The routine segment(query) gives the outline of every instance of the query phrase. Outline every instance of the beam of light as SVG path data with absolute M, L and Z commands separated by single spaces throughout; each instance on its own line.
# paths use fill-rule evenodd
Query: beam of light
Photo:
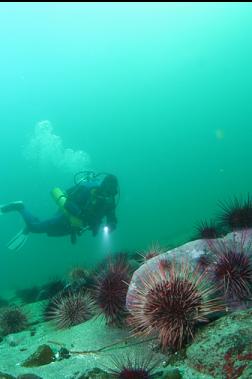
M 103 229 L 103 231 L 104 235 L 108 235 L 109 233 L 109 227 L 108 226 L 104 226 Z
M 105 225 L 102 229 L 102 243 L 104 251 L 107 251 L 111 250 L 111 240 L 110 235 L 109 231 L 110 233 L 109 227 Z

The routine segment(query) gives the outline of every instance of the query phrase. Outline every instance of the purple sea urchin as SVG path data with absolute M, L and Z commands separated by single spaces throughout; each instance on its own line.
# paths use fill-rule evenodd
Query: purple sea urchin
M 113 261 L 111 258 L 107 261 L 106 266 L 95 278 L 94 293 L 94 297 L 100 310 L 100 313 L 104 315 L 108 324 L 112 325 L 121 326 L 124 322 L 127 315 L 126 304 L 126 298 L 128 286 L 130 279 L 130 269 L 125 256 L 120 254 Z
M 139 278 L 143 284 L 131 300 L 132 305 L 131 310 L 131 323 L 136 333 L 147 335 L 152 334 L 157 335 L 163 349 L 169 348 L 180 349 L 184 343 L 194 336 L 196 327 L 201 323 L 209 322 L 209 317 L 215 313 L 225 309 L 219 299 L 215 297 L 216 290 L 215 286 L 210 285 L 205 273 L 199 273 L 197 269 L 193 269 L 186 263 L 178 263 L 172 262 L 170 269 L 165 271 L 160 267 L 155 272 L 151 271 L 143 278 Z
M 45 316 L 47 320 L 53 320 L 57 328 L 61 329 L 66 328 L 82 323 L 86 321 L 92 317 L 94 313 L 94 303 L 90 295 L 86 293 L 84 294 L 80 293 L 74 293 L 70 292 L 67 294 L 60 294 L 53 298 L 49 304 L 46 312 Z
M 23 311 L 18 307 L 9 307 L 2 311 L 1 315 L 0 316 L 0 327 L 2 330 L 3 334 L 7 335 L 13 333 L 17 333 L 22 331 L 26 329 L 28 325 L 28 322 L 27 317 Z

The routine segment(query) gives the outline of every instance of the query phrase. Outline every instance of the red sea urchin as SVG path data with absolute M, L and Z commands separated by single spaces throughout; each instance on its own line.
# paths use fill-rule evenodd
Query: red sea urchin
M 219 236 L 219 232 L 217 228 L 217 227 L 213 221 L 208 222 L 206 221 L 201 221 L 196 227 L 197 233 L 196 238 L 202 239 L 206 239 L 206 240 L 210 239 L 214 239 L 218 237 Z
M 55 322 L 57 328 L 61 329 L 70 327 L 84 322 L 88 320 L 93 316 L 94 312 L 94 303 L 90 295 L 86 293 L 84 294 L 80 292 L 76 293 L 69 292 L 68 294 L 60 294 L 55 297 L 50 301 L 50 305 L 47 309 L 46 315 L 45 316 L 46 320 L 51 320 Z
M 209 245 L 214 255 L 214 260 L 211 266 L 211 272 L 213 279 L 221 288 L 225 296 L 228 301 L 235 301 L 233 300 L 242 301 L 251 300 L 252 296 L 252 259 L 249 253 L 251 247 L 251 243 L 248 243 L 247 239 L 246 232 L 242 232 L 239 236 L 238 242 L 234 234 L 232 240 L 216 240 Z
M 131 323 L 136 333 L 147 335 L 152 334 L 157 335 L 163 350 L 170 348 L 177 350 L 194 335 L 196 327 L 201 323 L 208 322 L 210 316 L 217 312 L 224 310 L 224 307 L 219 299 L 215 297 L 216 290 L 215 286 L 210 285 L 205 273 L 201 273 L 196 269 L 191 268 L 187 262 L 180 263 L 172 261 L 170 270 L 166 271 L 159 266 L 159 269 L 155 271 L 149 271 L 144 278 L 140 278 L 142 285 L 131 300 L 132 304 L 131 311 Z
M 142 356 L 137 357 L 135 356 L 130 357 L 129 355 L 119 359 L 116 357 L 113 358 L 113 362 L 115 369 L 110 371 L 111 378 L 120 379 L 152 379 L 154 369 L 158 366 L 159 361 L 153 359 L 153 355 L 151 354 L 144 357 Z
M 28 325 L 28 322 L 26 314 L 18 307 L 9 307 L 2 311 L 0 318 L 0 329 L 2 329 L 3 334 L 6 335 L 13 333 L 17 333 L 22 331 L 26 329 Z
M 112 257 L 106 262 L 105 267 L 95 278 L 94 293 L 94 297 L 101 313 L 105 316 L 107 323 L 111 325 L 122 326 L 128 313 L 126 309 L 126 297 L 128 288 L 128 284 L 130 280 L 130 268 L 127 262 L 126 255 L 120 254 L 112 260 Z
M 223 227 L 227 227 L 230 231 L 246 229 L 252 227 L 252 200 L 249 194 L 247 198 L 244 202 L 235 197 L 229 202 L 219 202 L 219 204 L 222 209 L 223 213 L 219 217 L 220 223 Z
M 142 253 L 139 253 L 139 255 L 143 258 L 144 262 L 148 261 L 148 260 L 153 258 L 163 253 L 164 253 L 164 249 L 160 246 L 158 242 L 154 243 L 153 243 L 147 250 Z

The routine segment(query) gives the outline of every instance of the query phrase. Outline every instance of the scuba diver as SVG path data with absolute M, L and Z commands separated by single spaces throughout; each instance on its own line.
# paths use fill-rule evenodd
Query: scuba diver
M 26 225 L 8 244 L 7 247 L 12 250 L 18 250 L 23 246 L 27 239 L 29 233 L 45 233 L 49 236 L 56 237 L 70 235 L 72 244 L 75 244 L 78 236 L 82 235 L 84 231 L 91 230 L 94 237 L 98 232 L 103 219 L 106 218 L 106 231 L 111 232 L 116 228 L 117 220 L 115 213 L 116 203 L 116 196 L 119 192 L 118 180 L 113 174 L 96 174 L 91 171 L 84 171 L 76 174 L 74 180 L 74 186 L 64 192 L 58 188 L 54 188 L 51 193 L 59 208 L 58 213 L 53 217 L 45 221 L 41 221 L 29 212 L 22 201 L 18 201 L 7 204 L 0 207 L 1 214 L 5 214 L 16 210 L 22 217 Z

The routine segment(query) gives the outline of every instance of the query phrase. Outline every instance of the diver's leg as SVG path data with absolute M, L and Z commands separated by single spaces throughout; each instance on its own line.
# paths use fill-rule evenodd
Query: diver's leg
M 72 234 L 73 232 L 72 228 L 69 221 L 66 216 L 62 213 L 47 220 L 41 221 L 36 217 L 28 211 L 22 202 L 14 202 L 1 207 L 2 213 L 8 213 L 12 211 L 16 211 L 20 213 L 26 225 L 26 229 L 24 231 L 27 235 L 29 232 L 34 233 L 45 233 L 49 236 L 62 236 Z
M 49 219 L 42 221 L 41 221 L 30 213 L 26 208 L 23 208 L 20 212 L 26 224 L 28 231 L 32 232 L 33 233 L 45 233 L 49 236 L 63 236 L 71 234 L 72 230 L 71 226 L 68 220 L 64 215 L 65 214 L 60 214 Z
M 43 222 L 47 224 L 46 231 L 47 235 L 52 237 L 63 236 L 69 235 L 73 233 L 73 229 L 68 219 L 64 214 L 61 214 Z
M 22 230 L 16 235 L 11 239 L 7 245 L 8 249 L 18 251 L 23 246 L 26 241 L 28 237 L 29 232 L 36 233 L 45 233 L 49 236 L 53 236 L 57 237 L 70 234 L 72 243 L 74 243 L 76 239 L 76 236 L 69 223 L 63 215 L 55 217 L 45 221 L 40 222 L 37 218 L 32 215 L 26 210 L 21 212 L 26 222 L 26 228 Z
M 23 218 L 27 227 L 27 231 L 34 233 L 46 233 L 47 231 L 48 223 L 47 221 L 43 221 L 41 222 L 38 218 L 33 215 L 24 207 L 23 208 L 19 210 L 19 212 Z
M 0 208 L 1 213 L 4 214 L 9 213 L 14 211 L 18 212 L 22 216 L 24 220 L 26 225 L 26 229 L 25 230 L 27 235 L 29 232 L 38 233 L 42 233 L 46 232 L 46 224 L 40 222 L 38 218 L 32 215 L 25 207 L 22 201 L 17 201 L 4 205 L 3 204 Z

